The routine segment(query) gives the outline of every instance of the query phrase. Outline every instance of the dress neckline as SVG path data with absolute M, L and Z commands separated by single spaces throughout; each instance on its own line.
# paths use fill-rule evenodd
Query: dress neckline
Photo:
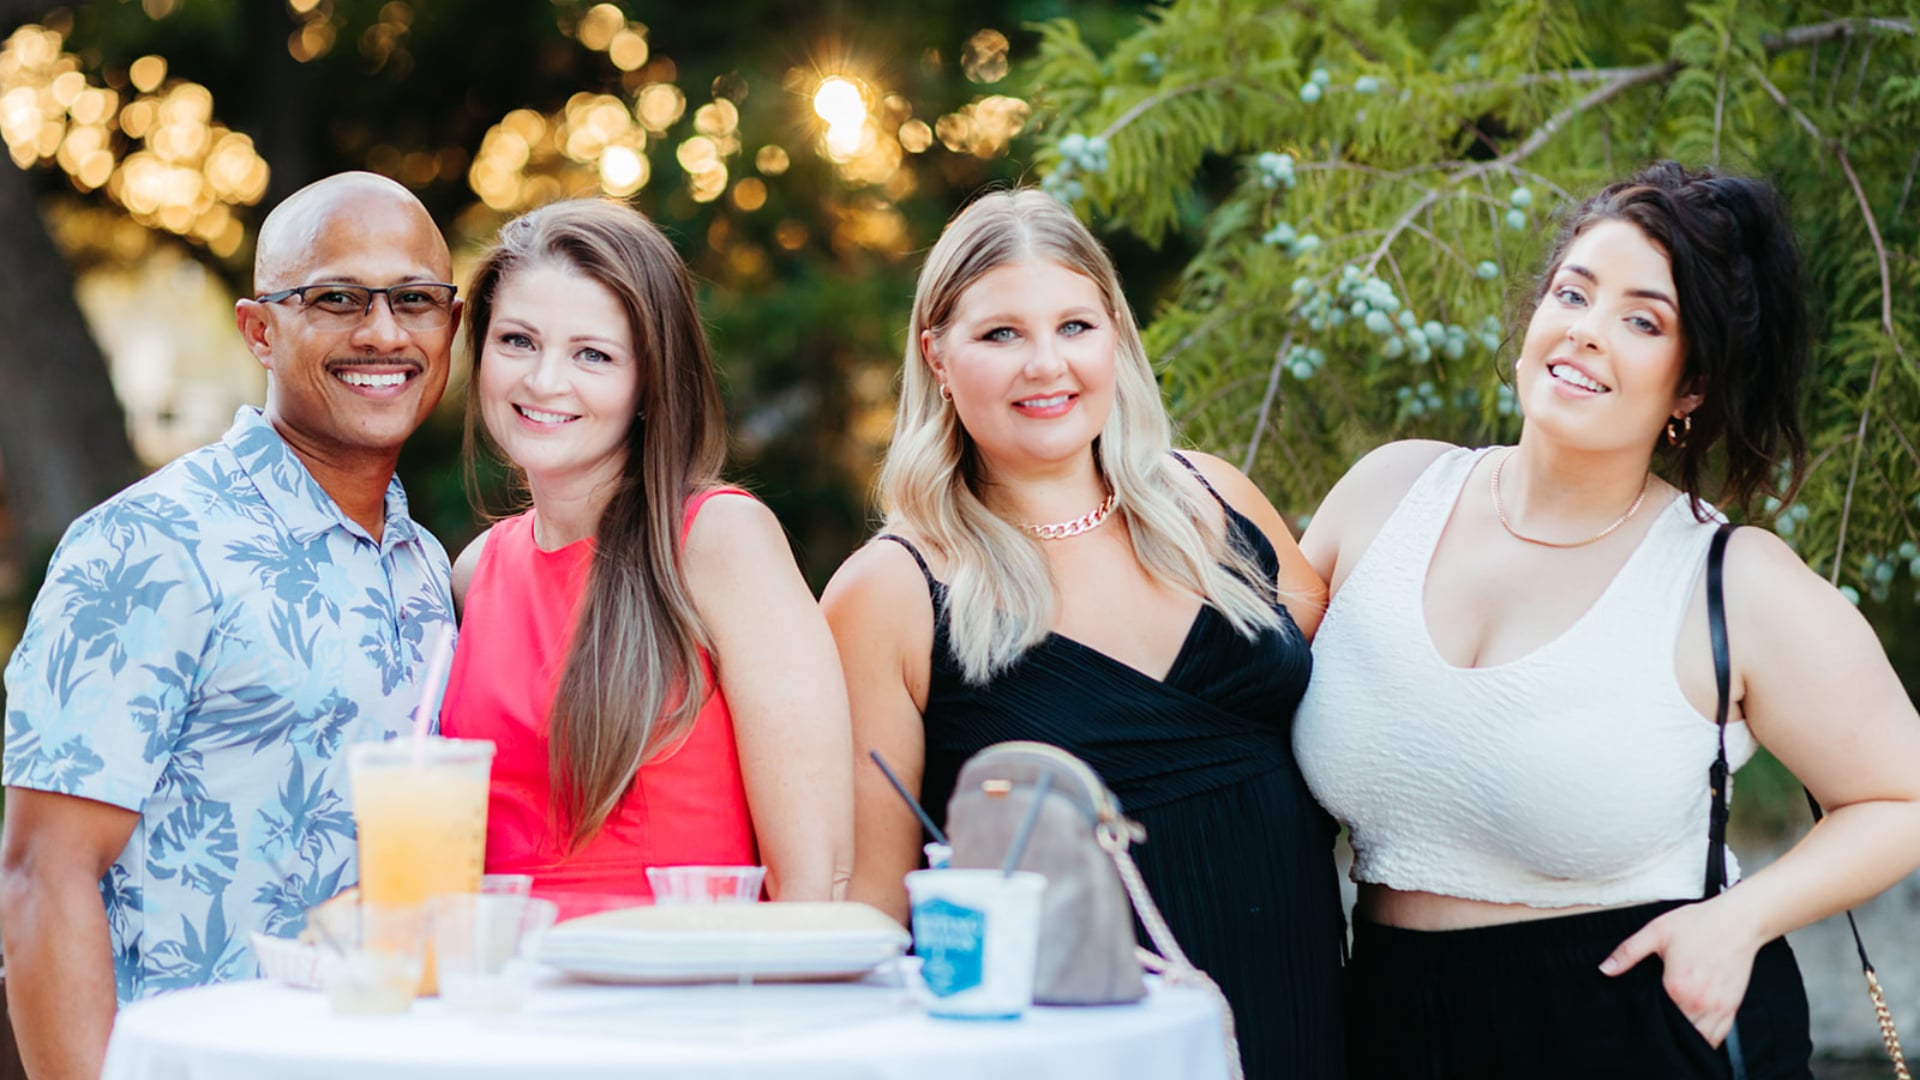
M 1415 613 L 1420 640 L 1431 659 L 1450 673 L 1500 673 L 1521 668 L 1559 649 L 1576 638 L 1622 588 L 1621 584 L 1643 560 L 1643 553 L 1652 547 L 1651 538 L 1664 527 L 1666 518 L 1685 497 L 1679 492 L 1657 509 L 1650 524 L 1601 590 L 1570 624 L 1522 654 L 1495 664 L 1473 665 L 1456 665 L 1440 650 L 1428 619 L 1427 590 L 1438 548 L 1460 507 L 1479 462 L 1498 447 L 1488 447 L 1472 453 L 1459 488 L 1447 502 L 1445 516 L 1420 562 Z

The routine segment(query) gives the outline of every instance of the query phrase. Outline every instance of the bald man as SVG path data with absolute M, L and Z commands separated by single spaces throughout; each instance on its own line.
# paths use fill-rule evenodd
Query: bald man
M 82 516 L 65 534 L 6 673 L 4 833 L 0 833 L 0 938 L 4 938 L 8 1002 L 23 1058 L 34 1080 L 98 1077 L 116 1005 L 155 993 L 256 974 L 248 932 L 292 936 L 308 908 L 356 881 L 354 830 L 344 793 L 346 745 L 403 731 L 419 697 L 424 655 L 452 620 L 446 553 L 411 517 L 394 472 L 401 445 L 434 408 L 446 384 L 458 310 L 445 240 L 419 202 L 399 184 L 370 174 L 342 174 L 301 189 L 272 212 L 259 233 L 255 296 L 235 305 L 238 330 L 269 376 L 265 408 L 243 407 L 221 441 L 188 454 Z

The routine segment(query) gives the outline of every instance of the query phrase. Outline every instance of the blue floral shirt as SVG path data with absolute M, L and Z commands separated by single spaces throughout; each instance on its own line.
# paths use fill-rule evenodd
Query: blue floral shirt
M 301 927 L 305 910 L 358 880 L 343 747 L 407 729 L 428 653 L 451 612 L 448 559 L 439 542 L 412 521 L 397 478 L 386 492 L 384 532 L 378 543 L 339 509 L 257 409 L 244 406 L 221 441 L 185 455 L 76 520 L 58 547 L 20 643 L 6 669 L 4 784 L 83 797 L 141 813 L 129 843 L 101 882 L 121 1003 L 158 992 L 255 975 L 248 930 L 289 937 Z

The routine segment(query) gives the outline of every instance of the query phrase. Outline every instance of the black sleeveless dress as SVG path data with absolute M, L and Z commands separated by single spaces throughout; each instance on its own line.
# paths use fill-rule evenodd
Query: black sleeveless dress
M 984 687 L 965 684 L 949 649 L 946 590 L 910 543 L 889 535 L 909 549 L 927 577 L 937 615 L 925 725 L 924 805 L 942 823 L 962 762 L 991 743 L 1029 739 L 1057 745 L 1085 759 L 1113 789 L 1127 815 L 1146 827 L 1148 842 L 1132 850 L 1145 880 L 1188 958 L 1218 982 L 1233 1008 L 1247 1077 L 1280 1080 L 1340 1080 L 1345 1074 L 1339 987 L 1345 932 L 1332 849 L 1336 828 L 1310 795 L 1293 759 L 1289 727 L 1312 668 L 1309 647 L 1282 606 L 1284 629 L 1245 639 L 1211 605 L 1202 607 L 1163 682 L 1072 639 L 1052 633 Z M 1230 541 L 1252 556 L 1270 582 L 1278 572 L 1277 555 L 1256 525 L 1226 505 Z

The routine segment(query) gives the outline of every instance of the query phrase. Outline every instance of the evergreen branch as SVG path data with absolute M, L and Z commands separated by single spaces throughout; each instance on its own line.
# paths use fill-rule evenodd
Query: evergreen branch
M 1890 219 L 1890 223 L 1897 225 L 1899 219 L 1903 216 L 1907 200 L 1912 190 L 1916 169 L 1920 169 L 1920 150 L 1916 150 L 1912 158 L 1901 188 L 1901 192 Z
M 1876 356 L 1864 398 L 1859 421 L 1854 437 L 1855 442 L 1837 535 L 1835 556 L 1829 582 L 1837 588 L 1839 583 L 1849 523 L 1861 460 L 1866 442 L 1865 437 L 1872 406 L 1872 399 L 1877 386 L 1884 356 Z
M 1914 35 L 1915 27 L 1911 21 L 1897 18 L 1870 17 L 1866 18 L 1842 18 L 1820 23 L 1791 28 L 1777 35 L 1767 35 L 1761 43 L 1770 55 L 1787 50 L 1817 45 L 1826 41 L 1870 32 Z
M 1876 255 L 1881 281 L 1881 324 L 1896 352 L 1905 360 L 1893 318 L 1893 290 L 1887 250 L 1867 195 L 1844 147 L 1837 142 L 1826 139 L 1815 124 L 1789 100 L 1783 92 L 1755 64 L 1753 74 L 1762 88 L 1810 137 L 1833 153 L 1855 196 Z
M 1895 436 L 1896 440 L 1914 462 L 1916 470 L 1920 470 L 1920 451 L 1916 451 L 1914 444 L 1910 441 L 1902 427 L 1895 417 L 1890 416 L 1882 421 L 1883 425 Z
M 1217 77 L 1199 82 L 1170 88 L 1147 96 L 1129 108 L 1099 133 L 1100 137 L 1109 139 L 1153 108 L 1172 100 L 1194 93 L 1233 86 L 1233 80 L 1226 77 Z
M 1620 69 L 1609 81 L 1548 118 L 1518 145 L 1498 158 L 1475 164 L 1450 177 L 1449 186 L 1457 187 L 1464 181 L 1499 171 L 1506 171 L 1542 148 L 1563 128 L 1576 117 L 1607 102 L 1633 88 L 1668 77 L 1682 67 L 1677 60 Z M 1432 189 L 1405 212 L 1390 226 L 1380 244 L 1367 259 L 1365 269 L 1371 274 L 1399 236 L 1424 212 L 1438 201 L 1441 191 Z
M 1813 139 L 1832 153 L 1846 177 L 1856 199 L 1876 255 L 1881 282 L 1881 326 L 1895 352 L 1903 362 L 1907 359 L 1893 320 L 1893 291 L 1887 251 L 1869 200 L 1843 145 L 1825 138 L 1816 125 L 1755 65 L 1753 73 L 1762 89 Z M 1837 533 L 1836 550 L 1830 580 L 1837 587 L 1842 569 L 1845 545 L 1861 458 L 1865 448 L 1865 435 L 1884 358 L 1883 354 L 1876 356 L 1870 375 L 1855 436 L 1856 440 Z
M 1241 467 L 1243 474 L 1251 471 L 1262 437 L 1270 418 L 1272 406 L 1276 398 L 1287 356 L 1291 349 L 1293 341 L 1293 333 L 1290 329 L 1276 352 L 1264 394 L 1249 443 Z
M 1790 28 L 1784 32 L 1763 37 L 1761 45 L 1768 56 L 1802 48 L 1815 47 L 1824 42 L 1873 32 L 1911 36 L 1915 34 L 1914 24 L 1906 19 L 1876 17 L 1872 18 L 1845 18 Z M 1547 84 L 1571 84 L 1604 83 L 1653 65 L 1635 67 L 1588 68 L 1523 74 L 1505 82 L 1482 80 L 1456 85 L 1452 90 L 1462 95 L 1515 87 L 1529 87 Z M 1670 66 L 1677 70 L 1680 65 L 1676 60 L 1658 66 Z

